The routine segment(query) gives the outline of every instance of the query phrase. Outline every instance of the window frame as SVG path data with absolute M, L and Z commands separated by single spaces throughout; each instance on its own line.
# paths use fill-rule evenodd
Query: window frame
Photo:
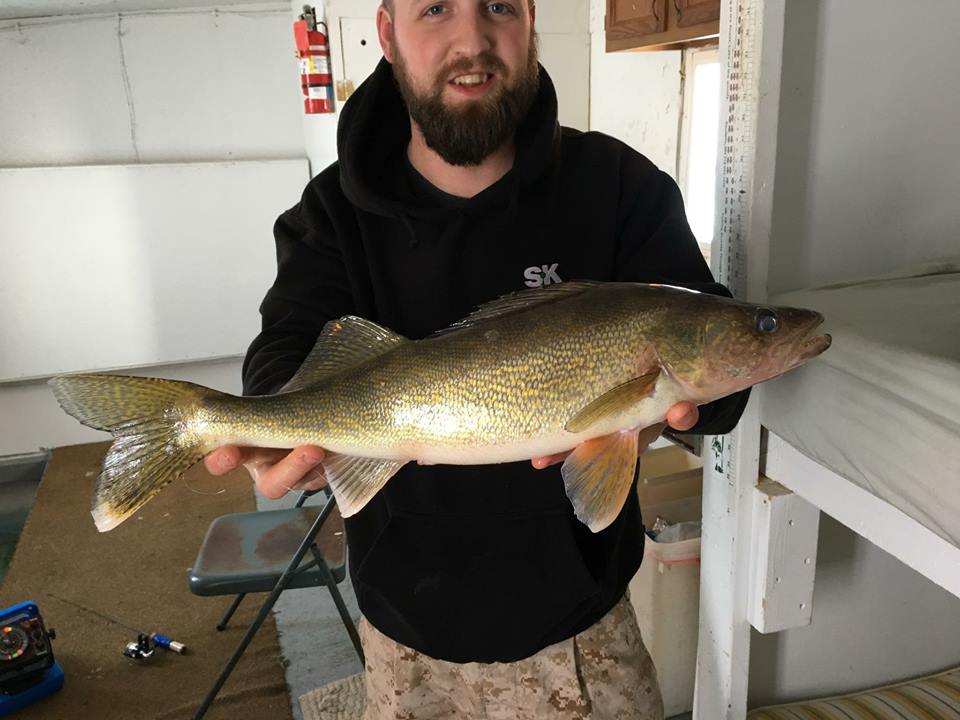
M 682 106 L 680 118 L 680 137 L 678 145 L 678 183 L 685 202 L 689 197 L 691 128 L 693 124 L 693 107 L 696 71 L 697 67 L 705 64 L 720 63 L 720 53 L 718 43 L 684 50 L 681 66 L 682 80 L 681 98 Z M 710 258 L 710 250 L 712 243 L 705 243 L 697 240 L 708 262 Z M 716 131 L 717 153 L 717 161 L 719 164 L 720 152 L 720 129 L 719 122 Z M 714 227 L 712 240 L 716 239 L 718 229 Z M 722 94 L 722 86 L 717 92 Z

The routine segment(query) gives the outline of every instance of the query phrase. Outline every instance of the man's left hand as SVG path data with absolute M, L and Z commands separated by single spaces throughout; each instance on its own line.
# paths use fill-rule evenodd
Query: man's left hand
M 698 407 L 692 402 L 679 402 L 670 407 L 666 415 L 666 423 L 661 423 L 641 430 L 638 445 L 638 455 L 642 455 L 647 449 L 660 435 L 668 425 L 675 430 L 683 432 L 695 426 L 699 418 Z M 535 469 L 543 469 L 563 461 L 573 450 L 553 455 L 537 457 L 530 460 Z

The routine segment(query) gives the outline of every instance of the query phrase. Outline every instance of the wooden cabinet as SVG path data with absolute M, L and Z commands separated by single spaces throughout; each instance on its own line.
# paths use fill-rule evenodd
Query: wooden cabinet
M 687 28 L 706 23 L 716 23 L 718 34 L 719 32 L 720 0 L 674 0 L 674 7 L 677 14 L 676 19 L 678 28 Z
M 667 0 L 607 0 L 606 31 L 607 39 L 649 35 L 663 32 L 666 28 L 666 8 Z
M 606 48 L 608 52 L 622 50 L 648 50 L 676 48 L 701 44 L 705 41 L 715 41 L 719 36 L 720 0 L 606 0 Z

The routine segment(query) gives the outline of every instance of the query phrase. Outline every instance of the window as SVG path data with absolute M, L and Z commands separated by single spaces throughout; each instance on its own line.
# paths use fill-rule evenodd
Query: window
M 684 196 L 688 222 L 709 264 L 711 243 L 714 235 L 717 163 L 717 154 L 720 134 L 719 119 L 721 91 L 721 76 L 718 49 L 714 47 L 684 50 L 684 81 L 679 170 L 681 190 Z

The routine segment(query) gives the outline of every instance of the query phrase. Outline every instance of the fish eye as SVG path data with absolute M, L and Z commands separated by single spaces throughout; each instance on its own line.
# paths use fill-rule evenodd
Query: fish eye
M 756 319 L 756 327 L 759 332 L 765 334 L 775 333 L 779 326 L 779 317 L 773 310 L 766 308 L 762 308 L 757 312 Z

